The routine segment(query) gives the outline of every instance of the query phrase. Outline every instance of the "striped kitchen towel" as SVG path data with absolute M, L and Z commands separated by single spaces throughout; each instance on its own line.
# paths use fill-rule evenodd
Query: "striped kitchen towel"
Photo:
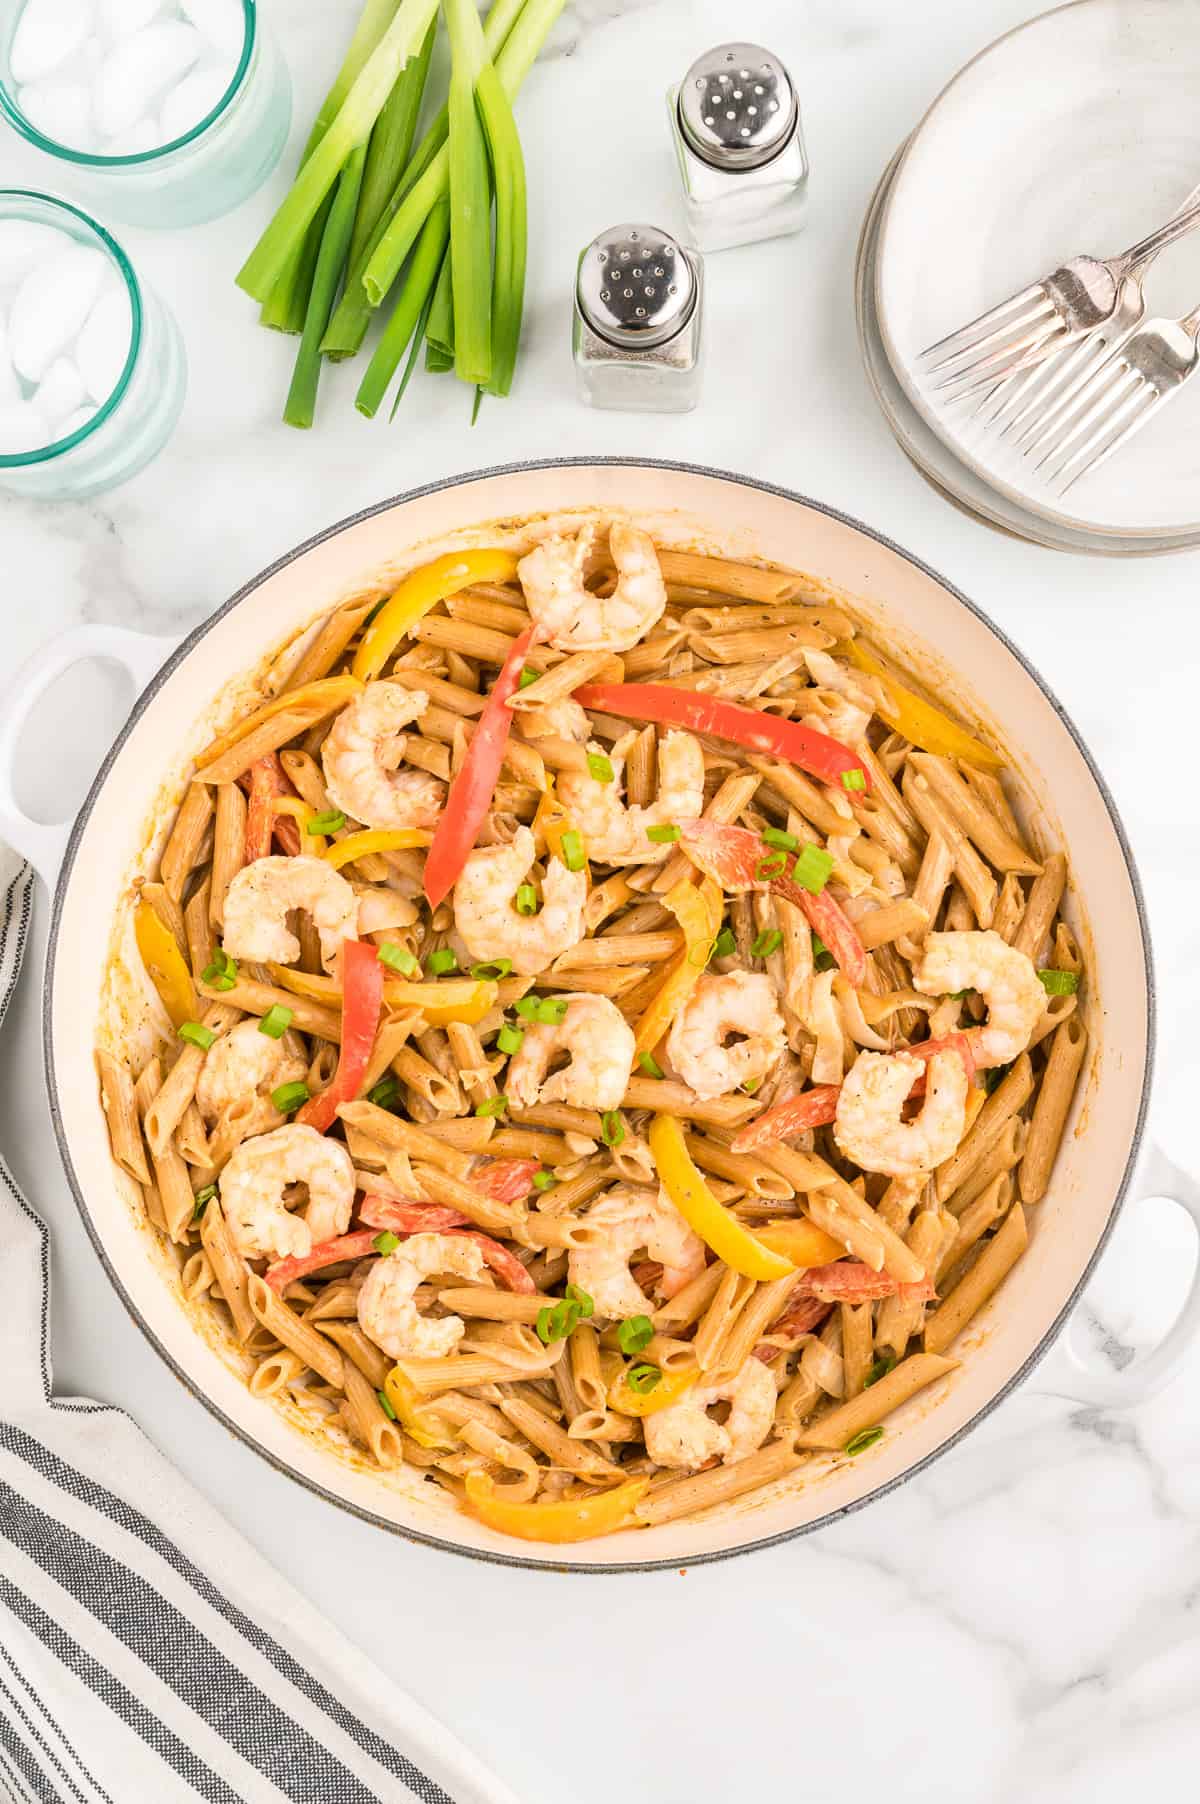
M 202 1799 L 218 1804 L 412 1804 L 516 1804 L 515 1798 L 450 1734 L 325 1621 L 159 1454 L 129 1417 L 111 1405 L 53 1395 L 49 1352 L 47 1232 L 0 1161 L 0 1799 L 29 1804 L 163 1804 Z M 0 1021 L 16 982 L 30 917 L 33 875 L 0 846 Z

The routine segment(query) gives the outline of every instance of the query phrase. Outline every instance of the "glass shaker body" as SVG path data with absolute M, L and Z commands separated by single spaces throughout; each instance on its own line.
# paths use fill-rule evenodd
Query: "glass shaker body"
M 578 397 L 595 408 L 634 412 L 675 413 L 693 410 L 700 399 L 703 360 L 704 291 L 702 258 L 680 246 L 660 228 L 648 225 L 623 225 L 601 234 L 579 254 L 575 290 L 572 347 Z
M 669 122 L 679 167 L 690 239 L 698 250 L 711 252 L 792 233 L 801 227 L 806 215 L 809 168 L 798 98 L 785 66 L 760 46 L 738 43 L 719 46 L 697 59 L 681 83 L 667 93 Z

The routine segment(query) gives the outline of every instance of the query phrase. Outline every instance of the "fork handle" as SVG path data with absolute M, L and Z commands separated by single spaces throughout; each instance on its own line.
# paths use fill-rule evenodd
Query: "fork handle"
M 1122 273 L 1136 273 L 1142 269 L 1167 246 L 1184 236 L 1200 221 L 1200 186 L 1194 189 L 1178 212 L 1162 226 L 1127 250 L 1117 261 L 1122 267 Z

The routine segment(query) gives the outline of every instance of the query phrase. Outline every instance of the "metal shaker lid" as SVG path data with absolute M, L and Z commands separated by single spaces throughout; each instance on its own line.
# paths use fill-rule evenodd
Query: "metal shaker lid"
M 659 227 L 643 224 L 619 224 L 600 233 L 583 252 L 577 276 L 578 307 L 593 330 L 601 337 L 618 346 L 636 349 L 657 347 L 673 338 L 686 324 L 696 301 L 696 277 L 690 261 L 676 241 Z
M 756 169 L 779 153 L 793 133 L 799 106 L 788 70 L 778 58 L 759 45 L 735 42 L 717 46 L 698 57 L 689 70 L 679 90 L 679 120 L 687 142 L 699 157 L 713 167 L 728 171 Z

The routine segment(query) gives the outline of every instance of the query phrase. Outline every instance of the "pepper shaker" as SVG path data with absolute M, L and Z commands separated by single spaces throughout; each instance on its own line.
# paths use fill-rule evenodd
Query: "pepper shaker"
M 670 123 L 682 179 L 689 230 L 694 245 L 705 253 L 790 233 L 804 222 L 809 169 L 796 90 L 785 65 L 771 51 L 749 43 L 722 44 L 698 57 L 679 86 L 668 93 Z
M 578 394 L 584 402 L 597 408 L 664 413 L 689 411 L 697 405 L 700 390 L 703 312 L 703 259 L 685 249 L 659 227 L 645 224 L 623 224 L 602 232 L 583 251 L 578 261 L 574 308 L 573 349 Z

